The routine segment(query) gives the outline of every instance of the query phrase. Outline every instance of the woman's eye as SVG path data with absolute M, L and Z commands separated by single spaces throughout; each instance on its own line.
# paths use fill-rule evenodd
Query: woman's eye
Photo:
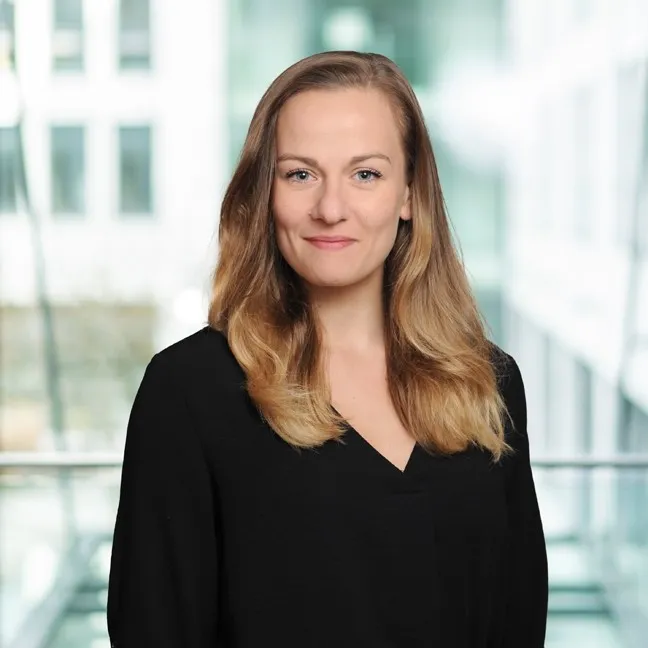
M 364 182 L 369 182 L 382 176 L 379 172 L 373 170 L 365 169 L 366 170 L 361 170 L 356 173 L 360 180 Z
M 285 177 L 300 183 L 304 183 L 310 180 L 313 177 L 309 171 L 300 169 L 287 172 Z M 383 176 L 377 171 L 369 169 L 365 169 L 356 172 L 356 176 L 362 183 L 368 183 Z
M 303 170 L 296 170 L 287 172 L 286 177 L 290 179 L 294 179 L 299 182 L 304 182 L 308 180 L 310 176 L 310 172 Z

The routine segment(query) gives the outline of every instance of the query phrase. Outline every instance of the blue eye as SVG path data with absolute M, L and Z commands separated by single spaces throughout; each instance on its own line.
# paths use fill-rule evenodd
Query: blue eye
M 307 171 L 302 169 L 297 169 L 286 173 L 285 177 L 289 179 L 294 179 L 298 182 L 306 182 L 311 174 Z
M 356 174 L 362 182 L 370 182 L 378 178 L 382 177 L 381 173 L 375 170 L 369 169 L 364 169 L 357 172 Z
M 377 179 L 383 177 L 381 173 L 373 169 L 364 169 L 355 173 L 355 176 L 359 179 L 361 183 L 369 183 Z M 299 183 L 304 183 L 313 177 L 309 171 L 302 169 L 296 169 L 286 173 L 285 177 Z

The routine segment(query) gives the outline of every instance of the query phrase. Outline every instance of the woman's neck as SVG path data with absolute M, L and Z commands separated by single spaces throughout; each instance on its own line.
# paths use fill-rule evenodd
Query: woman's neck
M 311 302 L 322 329 L 324 349 L 329 353 L 373 354 L 384 351 L 384 315 L 381 291 L 368 291 L 366 285 L 362 291 L 346 288 L 333 288 L 319 289 L 311 293 Z

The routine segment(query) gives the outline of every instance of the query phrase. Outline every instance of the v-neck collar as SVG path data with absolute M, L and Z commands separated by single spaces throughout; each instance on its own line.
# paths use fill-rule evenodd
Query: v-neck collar
M 357 437 L 364 446 L 380 460 L 387 465 L 389 469 L 404 477 L 408 476 L 411 473 L 413 461 L 419 449 L 419 445 L 416 441 L 411 451 L 405 466 L 402 470 L 369 442 L 363 435 L 347 422 L 345 424 L 348 430 Z
M 414 460 L 420 449 L 419 443 L 415 442 L 405 466 L 402 470 L 383 454 L 360 433 L 356 428 L 352 426 L 350 422 L 340 414 L 336 408 L 331 405 L 334 412 L 343 419 L 343 423 L 346 428 L 360 443 L 368 452 L 374 456 L 384 465 L 393 472 L 402 477 L 407 477 L 411 473 Z

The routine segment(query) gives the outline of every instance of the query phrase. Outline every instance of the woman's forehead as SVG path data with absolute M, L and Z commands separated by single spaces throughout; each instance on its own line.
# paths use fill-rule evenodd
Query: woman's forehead
M 382 148 L 391 149 L 400 145 L 400 133 L 395 114 L 387 97 L 382 92 L 371 89 L 352 89 L 307 91 L 293 97 L 280 110 L 277 128 L 277 148 L 282 149 L 298 143 L 304 146 L 324 147 L 329 148 L 334 146 L 360 150 L 360 154 Z

